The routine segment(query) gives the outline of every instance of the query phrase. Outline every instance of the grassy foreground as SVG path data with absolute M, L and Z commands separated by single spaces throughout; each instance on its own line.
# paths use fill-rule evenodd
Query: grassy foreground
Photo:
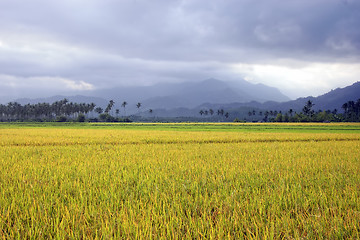
M 360 124 L 338 125 L 308 124 L 262 125 L 236 125 L 206 124 L 200 125 L 188 124 L 132 125 L 95 126 L 91 125 L 51 126 L 0 125 L 0 239 L 95 238 L 194 239 L 200 238 L 231 239 L 282 239 L 303 238 L 360 239 Z

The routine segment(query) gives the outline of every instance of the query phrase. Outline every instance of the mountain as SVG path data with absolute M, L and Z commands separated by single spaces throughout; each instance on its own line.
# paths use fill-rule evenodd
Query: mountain
M 308 100 L 310 100 L 315 104 L 313 108 L 315 110 L 332 110 L 336 109 L 340 112 L 343 112 L 342 105 L 349 101 L 357 101 L 360 97 L 360 82 L 356 82 L 350 86 L 336 89 L 317 97 L 313 97 L 311 96 L 290 101 L 284 102 L 269 101 L 262 103 L 255 101 L 242 103 L 236 102 L 224 104 L 222 103 L 205 103 L 191 109 L 178 109 L 176 108 L 168 110 L 162 109 L 155 109 L 153 115 L 161 117 L 167 117 L 172 118 L 181 116 L 186 117 L 201 118 L 198 111 L 213 109 L 215 112 L 219 109 L 223 109 L 231 115 L 231 119 L 239 118 L 240 119 L 249 119 L 248 113 L 254 110 L 258 113 L 268 111 L 287 111 L 291 109 L 295 112 L 300 112 Z M 214 116 L 206 116 L 205 118 L 211 121 L 211 119 L 217 121 L 219 117 L 215 113 Z
M 291 108 L 298 111 L 302 109 L 302 108 L 309 99 L 315 104 L 313 108 L 315 110 L 332 110 L 336 109 L 342 111 L 341 106 L 346 102 L 351 101 L 355 101 L 360 98 L 360 82 L 357 82 L 349 86 L 342 88 L 338 88 L 329 92 L 324 94 L 317 97 L 311 97 L 311 96 L 303 98 L 299 98 L 292 101 L 275 104 L 275 106 L 272 102 L 272 105 L 280 110 L 287 110 Z M 268 103 L 263 103 L 266 108 Z
M 250 93 L 254 96 L 256 96 L 256 98 L 252 97 L 250 101 L 257 101 L 261 102 L 272 101 L 281 102 L 288 101 L 291 99 L 281 93 L 277 88 L 271 87 L 268 86 L 260 83 L 261 84 L 253 84 L 247 81 L 243 80 L 244 81 L 230 82 L 230 86 L 234 89 L 240 91 L 247 92 L 245 93 Z
M 360 98 L 360 82 L 356 82 L 350 86 L 348 86 L 344 88 L 338 88 L 318 97 L 314 98 L 314 103 L 317 104 L 313 107 L 316 109 L 336 109 L 340 110 L 342 105 L 346 102 L 351 101 L 355 101 Z
M 299 98 L 295 100 L 285 102 L 281 102 L 269 101 L 262 103 L 255 101 L 244 103 L 217 104 L 208 104 L 200 106 L 199 107 L 215 108 L 220 107 L 222 108 L 233 109 L 245 107 L 252 107 L 257 109 L 270 110 L 286 111 L 292 109 L 295 111 L 301 111 L 306 102 L 310 100 L 315 104 L 313 108 L 315 110 L 332 110 L 336 109 L 341 112 L 342 110 L 341 108 L 344 103 L 350 101 L 355 101 L 360 98 L 360 82 L 357 82 L 349 86 L 342 88 L 338 88 L 322 95 L 315 97 L 310 96 L 308 97 Z
M 330 110 L 337 109 L 340 113 L 342 104 L 351 100 L 355 101 L 360 98 L 360 82 L 357 82 L 350 86 L 336 89 L 317 97 L 310 97 L 300 98 L 291 101 L 277 89 L 260 84 L 252 84 L 244 80 L 233 82 L 225 82 L 214 79 L 210 79 L 199 82 L 171 83 L 159 84 L 151 86 L 117 88 L 100 90 L 83 93 L 90 96 L 76 95 L 78 96 L 56 96 L 49 98 L 27 99 L 18 99 L 16 101 L 23 105 L 29 103 L 47 102 L 51 103 L 66 98 L 72 102 L 82 103 L 83 102 L 88 103 L 92 102 L 104 109 L 111 98 L 115 101 L 114 109 L 119 109 L 122 111 L 121 105 L 123 101 L 127 101 L 126 114 L 138 114 L 139 112 L 144 116 L 150 116 L 173 117 L 181 116 L 186 117 L 199 117 L 199 109 L 224 109 L 231 112 L 232 116 L 236 113 L 243 115 L 254 109 L 258 111 L 269 110 L 285 111 L 292 109 L 295 111 L 301 111 L 306 102 L 310 100 L 315 104 L 313 108 L 316 110 Z M 138 102 L 143 103 L 140 109 L 135 108 Z M 149 114 L 148 109 L 153 109 L 154 114 Z
M 127 87 L 99 90 L 87 93 L 90 95 L 108 99 L 113 99 L 118 108 L 124 100 L 129 103 L 129 108 L 134 107 L 137 102 L 141 102 L 145 108 L 161 108 L 168 109 L 185 107 L 192 108 L 204 103 L 221 103 L 223 104 L 235 102 L 243 102 L 256 101 L 260 102 L 271 101 L 286 101 L 290 100 L 277 89 L 261 84 L 253 84 L 244 80 L 240 80 L 235 82 L 226 82 L 215 79 L 208 79 L 203 81 L 197 82 L 171 83 L 156 84 L 151 86 L 131 87 Z
M 227 82 L 215 79 L 209 79 L 201 81 L 193 81 L 178 83 L 160 83 L 149 86 L 137 86 L 112 88 L 87 91 L 75 96 L 56 96 L 48 98 L 26 99 L 21 99 L 15 100 L 21 104 L 44 102 L 51 103 L 66 98 L 70 101 L 79 103 L 82 102 L 88 103 L 92 102 L 101 107 L 105 107 L 110 99 L 115 101 L 114 109 L 122 109 L 121 105 L 125 100 L 128 104 L 126 110 L 127 114 L 134 114 L 139 112 L 135 105 L 139 102 L 143 105 L 140 110 L 157 109 L 162 109 L 166 110 L 180 108 L 186 108 L 191 109 L 205 103 L 214 104 L 227 104 L 237 102 L 245 103 L 251 101 L 256 101 L 260 103 L 267 101 L 287 101 L 290 99 L 281 93 L 278 89 L 261 84 L 253 84 L 244 80 L 240 80 L 231 82 Z

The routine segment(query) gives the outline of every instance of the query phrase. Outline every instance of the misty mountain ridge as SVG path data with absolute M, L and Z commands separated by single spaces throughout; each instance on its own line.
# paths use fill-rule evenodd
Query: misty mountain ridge
M 260 102 L 273 101 L 286 101 L 291 100 L 277 89 L 261 84 L 253 84 L 243 80 L 228 82 L 215 79 L 208 79 L 203 81 L 197 82 L 169 83 L 160 83 L 149 86 L 142 86 L 120 87 L 106 89 L 102 89 L 90 91 L 84 91 L 82 95 L 66 97 L 69 101 L 78 102 L 93 102 L 97 105 L 102 107 L 106 106 L 107 102 L 111 99 L 115 101 L 115 108 L 120 108 L 123 101 L 128 102 L 128 110 L 136 110 L 135 104 L 141 102 L 144 107 L 155 109 L 158 108 L 170 109 L 175 108 L 193 108 L 204 103 L 217 103 L 226 104 L 236 102 L 243 102 L 256 101 Z M 63 99 L 66 96 L 55 96 L 50 98 L 28 99 L 18 99 L 17 101 L 21 104 L 41 102 L 52 102 Z
M 282 102 L 269 101 L 262 103 L 255 101 L 245 103 L 241 103 L 219 104 L 211 104 L 207 103 L 198 107 L 207 108 L 222 108 L 233 109 L 246 107 L 250 107 L 258 109 L 269 110 L 288 111 L 286 110 L 292 109 L 295 111 L 301 111 L 304 106 L 309 99 L 315 104 L 313 107 L 314 110 L 333 110 L 335 109 L 342 113 L 342 105 L 349 101 L 357 101 L 360 97 L 360 82 L 356 82 L 351 85 L 343 88 L 337 88 L 317 97 L 313 97 L 311 96 L 298 98 L 290 101 Z
M 227 82 L 215 79 L 208 79 L 200 82 L 191 82 L 158 84 L 144 87 L 125 87 L 100 90 L 92 92 L 90 95 L 109 99 L 113 99 L 116 103 L 120 103 L 124 101 L 136 103 L 136 102 L 140 102 L 149 107 L 154 108 L 163 108 L 168 109 L 181 107 L 192 108 L 204 103 L 224 103 L 258 101 L 258 102 L 275 101 L 281 102 L 291 100 L 275 88 L 260 84 L 252 84 L 244 80 L 240 80 L 235 82 Z
M 315 104 L 313 108 L 316 110 L 331 110 L 336 109 L 341 111 L 342 104 L 350 100 L 355 101 L 360 98 L 360 81 L 344 88 L 338 88 L 317 97 L 307 97 L 290 100 L 277 89 L 261 84 L 253 84 L 246 81 L 232 82 L 225 82 L 214 79 L 208 79 L 200 82 L 169 83 L 163 84 L 157 84 L 152 86 L 130 87 L 97 90 L 85 93 L 89 96 L 82 95 L 72 96 L 55 96 L 50 98 L 28 99 L 21 99 L 15 100 L 21 104 L 44 102 L 51 103 L 66 98 L 72 102 L 82 103 L 83 102 L 88 103 L 92 102 L 101 107 L 105 108 L 111 98 L 115 101 L 114 109 L 118 109 L 122 110 L 121 105 L 124 100 L 128 102 L 126 109 L 127 114 L 139 114 L 139 109 L 136 108 L 136 103 L 140 102 L 142 106 L 140 110 L 145 117 L 147 111 L 151 108 L 163 116 L 179 116 L 196 115 L 199 109 L 230 109 L 234 110 L 239 109 L 249 108 L 284 111 L 291 109 L 295 111 L 300 111 L 308 99 Z

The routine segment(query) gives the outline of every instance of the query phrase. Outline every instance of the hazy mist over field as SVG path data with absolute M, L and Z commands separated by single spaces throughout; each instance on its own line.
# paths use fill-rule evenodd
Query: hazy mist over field
M 61 1 L 31 0 L 25 1 L 0 1 L 0 103 L 22 97 L 46 97 L 58 94 L 72 95 L 90 91 L 125 86 L 147 86 L 159 83 L 177 83 L 214 78 L 230 82 L 246 80 L 252 83 L 260 83 L 277 88 L 284 94 L 291 98 L 311 95 L 316 96 L 338 87 L 344 87 L 360 80 L 360 0 L 295 0 L 291 1 L 269 0 L 229 0 L 225 1 L 205 0 L 176 0 L 172 1 L 160 0 L 149 1 L 145 0 L 67 0 Z

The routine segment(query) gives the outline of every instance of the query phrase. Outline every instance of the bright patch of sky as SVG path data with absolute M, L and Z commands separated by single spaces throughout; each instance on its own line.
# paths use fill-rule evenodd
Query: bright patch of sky
M 261 83 L 279 88 L 290 97 L 294 98 L 310 96 L 317 96 L 338 87 L 345 87 L 359 80 L 360 72 L 360 63 L 311 63 L 297 68 L 281 65 L 249 64 L 233 64 L 233 70 L 239 74 L 243 74 L 244 78 L 250 82 L 255 83 Z

